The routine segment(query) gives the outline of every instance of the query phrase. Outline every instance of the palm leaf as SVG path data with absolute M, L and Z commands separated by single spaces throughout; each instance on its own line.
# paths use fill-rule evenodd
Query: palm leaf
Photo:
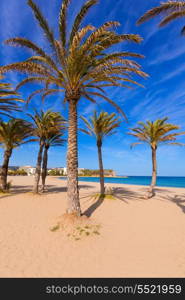
M 55 63 L 52 58 L 48 55 L 46 53 L 43 49 L 37 46 L 36 44 L 29 40 L 25 38 L 21 38 L 17 37 L 18 38 L 12 38 L 5 41 L 5 44 L 14 46 L 19 47 L 23 47 L 33 51 L 35 53 L 39 55 L 46 60 L 48 64 L 54 68 L 56 70 L 57 68 Z
M 46 36 L 53 50 L 56 51 L 55 46 L 55 42 L 53 33 L 49 27 L 47 21 L 42 14 L 39 8 L 32 0 L 28 0 L 28 4 L 31 8 L 33 12 L 35 17 L 39 24 Z
M 62 44 L 63 48 L 65 48 L 66 44 L 66 26 L 67 10 L 68 6 L 70 2 L 70 0 L 63 0 L 62 5 L 60 10 L 59 21 L 59 27 L 60 37 Z
M 80 11 L 77 15 L 74 22 L 72 30 L 70 36 L 70 44 L 72 44 L 73 40 L 74 37 L 79 30 L 81 24 L 84 18 L 88 12 L 90 8 L 98 2 L 98 0 L 88 0 L 82 7 Z
M 29 77 L 23 80 L 16 86 L 16 90 L 20 89 L 21 87 L 28 83 L 37 82 L 41 83 L 39 82 L 45 82 L 46 78 L 44 77 Z
M 162 22 L 160 22 L 159 26 L 162 27 L 166 25 L 172 21 L 176 20 L 177 18 L 184 17 L 185 15 L 185 9 L 181 11 L 176 11 L 172 13 L 168 16 L 163 19 Z
M 185 2 L 183 1 L 168 1 L 165 3 L 161 3 L 161 5 L 157 7 L 155 7 L 146 12 L 142 17 L 141 16 L 137 22 L 138 25 L 144 23 L 144 22 L 149 20 L 156 16 L 161 14 L 162 13 L 167 13 L 177 9 L 185 8 Z
M 21 73 L 28 74 L 45 75 L 50 75 L 50 70 L 49 70 L 45 67 L 32 62 L 28 62 L 24 61 L 25 62 L 21 62 L 15 63 L 0 67 L 0 73 L 3 74 L 8 72 L 9 71 L 13 71 L 13 70 Z

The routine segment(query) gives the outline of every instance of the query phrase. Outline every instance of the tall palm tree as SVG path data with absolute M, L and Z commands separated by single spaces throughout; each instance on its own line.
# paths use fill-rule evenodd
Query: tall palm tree
M 42 165 L 42 171 L 41 175 L 42 179 L 42 191 L 44 191 L 45 187 L 45 183 L 47 174 L 47 170 L 48 156 L 48 151 L 50 147 L 64 146 L 65 139 L 63 137 L 65 129 L 63 127 L 62 130 L 60 130 L 57 134 L 57 130 L 56 133 L 50 132 L 52 133 L 48 133 L 48 136 L 46 140 L 45 141 L 44 151 Z
M 157 149 L 161 144 L 182 145 L 181 143 L 177 143 L 176 140 L 177 136 L 184 134 L 185 134 L 184 132 L 173 132 L 174 130 L 178 130 L 180 127 L 176 125 L 165 122 L 169 119 L 168 118 L 164 118 L 162 119 L 158 119 L 154 122 L 148 121 L 146 123 L 142 122 L 137 123 L 141 126 L 131 129 L 133 131 L 129 133 L 129 134 L 137 138 L 140 142 L 133 143 L 132 146 L 134 146 L 138 144 L 147 143 L 151 147 L 152 155 L 152 179 L 150 188 L 147 197 L 150 198 L 154 196 L 155 194 L 154 187 L 155 189 L 157 174 L 157 162 L 156 155 Z
M 48 42 L 48 53 L 30 40 L 23 38 L 12 38 L 6 41 L 7 45 L 20 46 L 33 50 L 34 55 L 25 61 L 11 64 L 0 68 L 0 73 L 5 73 L 12 70 L 26 74 L 29 76 L 16 87 L 19 88 L 27 83 L 34 82 L 43 82 L 46 86 L 39 90 L 35 91 L 30 95 L 29 100 L 38 93 L 41 93 L 43 98 L 54 93 L 64 92 L 64 101 L 68 103 L 69 110 L 68 145 L 67 157 L 68 189 L 68 213 L 81 214 L 79 198 L 78 179 L 78 158 L 77 135 L 77 107 L 82 96 L 94 103 L 96 95 L 102 98 L 124 115 L 123 110 L 105 94 L 104 88 L 111 87 L 119 87 L 128 88 L 130 84 L 138 84 L 133 77 L 135 74 L 146 78 L 147 74 L 141 71 L 141 66 L 133 59 L 144 57 L 141 55 L 127 51 L 115 52 L 111 50 L 107 52 L 109 48 L 122 42 L 129 42 L 140 43 L 142 39 L 139 35 L 133 34 L 117 34 L 114 28 L 120 25 L 118 22 L 107 22 L 98 28 L 91 25 L 87 25 L 82 28 L 82 23 L 90 8 L 96 4 L 98 0 L 90 0 L 86 1 L 79 12 L 76 16 L 70 32 L 67 26 L 67 13 L 70 0 L 63 0 L 59 15 L 59 35 L 55 37 L 53 31 L 37 5 L 32 0 L 28 0 L 28 4 L 31 8 L 37 21 L 43 32 Z
M 39 141 L 39 149 L 38 153 L 37 160 L 35 175 L 35 179 L 33 187 L 33 193 L 38 193 L 39 191 L 39 183 L 41 172 L 41 167 L 43 150 L 44 150 L 45 143 L 48 137 L 48 134 L 52 134 L 52 133 L 56 134 L 58 131 L 61 125 L 64 121 L 63 117 L 57 112 L 53 112 L 49 110 L 45 112 L 44 111 L 38 112 L 36 110 L 35 115 L 28 114 L 28 115 L 32 120 L 34 129 L 33 130 L 33 136 L 37 137 L 36 138 L 35 141 Z
M 169 0 L 171 1 L 163 2 L 160 5 L 149 10 L 141 17 L 139 19 L 137 22 L 137 24 L 141 24 L 159 15 L 162 15 L 162 19 L 160 23 L 159 24 L 160 27 L 162 27 L 175 20 L 179 18 L 181 18 L 185 17 L 185 1 L 173 1 Z M 183 26 L 183 27 L 180 34 L 185 35 L 185 26 Z
M 14 90 L 13 89 L 9 83 L 0 82 L 0 114 L 6 115 L 11 112 L 14 111 L 19 111 L 19 108 L 17 104 L 16 103 L 17 101 L 22 102 L 23 102 L 22 98 L 21 100 L 18 93 Z M 1 80 L 3 78 L 1 77 L 0 77 Z
M 3 146 L 4 150 L 4 158 L 3 163 L 1 169 L 1 187 L 4 192 L 8 189 L 7 183 L 7 179 L 9 160 L 12 154 L 13 149 L 18 147 L 23 144 L 27 143 L 32 140 L 29 139 L 31 135 L 32 131 L 32 127 L 30 123 L 24 120 L 18 119 L 12 119 L 7 122 L 0 121 L 0 144 Z
M 104 180 L 104 172 L 102 156 L 102 144 L 105 137 L 108 136 L 112 135 L 115 133 L 115 129 L 119 127 L 120 126 L 120 122 L 118 117 L 117 117 L 115 113 L 110 114 L 104 111 L 100 111 L 99 116 L 96 111 L 95 111 L 93 116 L 88 120 L 84 117 L 80 117 L 84 122 L 87 129 L 82 129 L 80 130 L 89 135 L 95 136 L 98 150 L 99 169 L 100 171 L 100 195 L 104 195 L 105 191 Z

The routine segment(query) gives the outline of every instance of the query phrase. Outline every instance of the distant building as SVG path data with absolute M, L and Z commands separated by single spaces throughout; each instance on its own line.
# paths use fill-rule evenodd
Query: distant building
M 27 174 L 29 176 L 34 175 L 36 170 L 36 168 L 31 166 L 22 166 L 18 168 L 24 170 Z
M 65 167 L 59 167 L 55 168 L 50 168 L 49 167 L 48 172 L 54 171 L 58 171 L 56 172 L 60 173 L 60 175 L 67 176 L 67 168 Z M 84 168 L 78 168 L 78 175 L 83 174 Z
M 36 169 L 36 167 L 31 166 L 27 165 L 29 166 L 9 166 L 9 171 L 11 171 L 24 170 L 27 174 L 28 176 L 35 175 Z M 67 176 L 67 168 L 65 167 L 57 167 L 55 168 L 49 168 L 47 169 L 48 173 L 51 171 L 55 171 L 61 175 L 66 176 Z M 85 168 L 78 168 L 78 175 L 84 175 Z M 111 175 L 114 176 L 114 172 L 109 170 L 107 175 Z M 107 171 L 105 170 L 104 170 L 105 172 Z M 1 165 L 0 168 L 1 170 Z
M 62 175 L 66 175 L 64 171 L 65 168 L 61 167 L 58 167 L 54 168 L 49 168 L 47 169 L 48 173 L 52 171 L 54 171 L 58 174 Z
M 63 169 L 63 175 L 66 176 L 67 176 L 67 168 L 65 166 Z
M 83 175 L 85 169 L 83 168 L 78 168 L 78 175 Z

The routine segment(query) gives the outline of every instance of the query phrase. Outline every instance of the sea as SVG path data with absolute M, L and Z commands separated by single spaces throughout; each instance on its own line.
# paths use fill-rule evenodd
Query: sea
M 130 176 L 126 177 L 122 176 L 117 176 L 119 177 L 105 177 L 105 183 L 125 184 L 134 185 L 143 185 L 145 186 L 150 185 L 151 181 L 151 176 Z M 162 176 L 158 176 L 157 179 L 157 184 L 155 185 L 162 187 L 168 187 L 185 188 L 185 177 L 180 177 Z M 99 177 L 79 177 L 79 181 L 90 182 L 99 182 Z M 66 179 L 65 177 L 61 177 L 61 179 Z

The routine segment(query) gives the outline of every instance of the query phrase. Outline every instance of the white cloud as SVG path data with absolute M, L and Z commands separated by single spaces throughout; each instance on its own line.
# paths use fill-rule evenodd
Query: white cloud
M 148 65 L 157 65 L 161 63 L 162 63 L 175 59 L 184 54 L 185 54 L 185 43 L 182 43 L 182 41 L 178 43 L 179 44 L 175 43 L 171 44 L 169 43 L 162 46 L 160 44 L 160 51 L 159 48 L 155 49 L 155 53 L 157 53 L 157 55 L 152 54 L 153 57 L 154 55 L 154 59 L 150 61 L 149 61 Z
M 84 107 L 80 113 L 80 115 L 87 117 L 92 114 L 95 109 L 97 108 L 97 104 L 93 103 L 89 103 L 91 104 L 86 105 L 86 107 Z

